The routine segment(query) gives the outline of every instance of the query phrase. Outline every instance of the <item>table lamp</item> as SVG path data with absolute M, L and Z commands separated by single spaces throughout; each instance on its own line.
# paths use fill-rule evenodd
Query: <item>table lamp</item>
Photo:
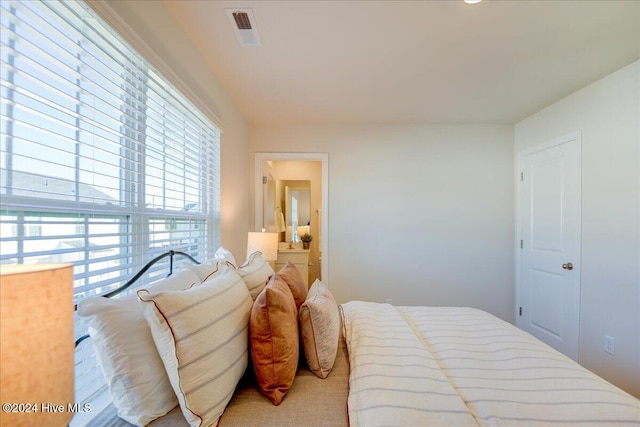
M 247 253 L 247 259 L 253 253 L 257 251 L 261 252 L 264 259 L 271 264 L 277 259 L 278 243 L 278 233 L 272 233 L 263 231 L 263 232 L 248 232 Z

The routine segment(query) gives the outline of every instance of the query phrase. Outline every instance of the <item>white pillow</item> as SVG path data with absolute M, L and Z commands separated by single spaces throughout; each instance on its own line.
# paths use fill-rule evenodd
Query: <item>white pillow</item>
M 152 338 L 150 330 L 135 295 L 129 295 L 112 299 L 101 297 L 82 299 L 78 304 L 78 314 L 89 328 L 92 343 L 105 378 L 114 404 L 120 417 L 132 424 L 143 426 L 173 409 L 178 403 Z M 152 290 L 183 290 L 201 282 L 192 271 L 180 270 L 148 287 Z
M 244 282 L 232 268 L 202 284 L 181 292 L 151 292 L 145 289 L 137 292 L 146 319 L 151 329 L 154 341 L 179 402 L 183 414 L 190 426 L 203 426 L 216 425 L 248 365 L 248 329 L 252 301 Z
M 251 254 L 244 264 L 237 268 L 237 272 L 244 281 L 250 293 L 252 299 L 255 300 L 266 285 L 269 279 L 275 272 L 271 267 L 264 259 L 261 252 L 258 251 Z
M 232 253 L 223 247 L 221 247 L 223 246 L 219 247 L 214 256 L 214 259 L 217 260 L 227 261 L 230 262 L 235 268 L 238 264 L 236 262 L 235 258 Z
M 189 264 L 183 265 L 184 268 L 189 270 L 195 273 L 199 277 L 201 282 L 204 282 L 223 272 L 225 269 L 231 268 L 227 261 L 223 260 L 214 260 L 200 264 Z

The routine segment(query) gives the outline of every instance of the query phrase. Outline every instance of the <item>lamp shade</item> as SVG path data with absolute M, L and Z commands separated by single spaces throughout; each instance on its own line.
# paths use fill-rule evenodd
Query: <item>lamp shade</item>
M 34 265 L 4 265 L 0 267 L 0 385 L 0 400 L 4 406 L 0 418 L 0 426 L 66 426 L 74 413 L 74 389 L 73 278 L 72 266 L 68 264 L 38 264 Z M 22 406 L 6 407 L 6 404 L 22 404 Z
M 260 251 L 266 261 L 273 261 L 277 259 L 278 239 L 278 233 L 260 232 L 248 232 L 247 253 L 247 259 L 253 252 Z

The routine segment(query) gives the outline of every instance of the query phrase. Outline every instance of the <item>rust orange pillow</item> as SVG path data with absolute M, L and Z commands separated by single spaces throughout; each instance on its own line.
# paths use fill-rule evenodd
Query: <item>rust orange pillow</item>
M 287 284 L 278 274 L 274 274 L 255 300 L 250 317 L 250 346 L 253 365 L 260 391 L 275 405 L 279 405 L 292 385 L 297 371 L 299 355 L 298 311 L 291 290 Z
M 277 273 L 289 287 L 293 295 L 297 310 L 299 310 L 301 305 L 305 302 L 308 292 L 307 288 L 299 271 L 295 265 L 288 261 Z

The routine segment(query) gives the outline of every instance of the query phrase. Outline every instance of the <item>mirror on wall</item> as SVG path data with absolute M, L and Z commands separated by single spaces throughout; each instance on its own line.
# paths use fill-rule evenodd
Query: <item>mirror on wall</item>
M 300 242 L 300 237 L 306 233 L 310 234 L 311 219 L 310 200 L 310 181 L 283 181 L 284 188 L 285 222 L 286 226 L 285 235 L 285 241 L 295 243 Z
M 311 209 L 311 182 L 307 180 L 276 180 L 269 174 L 266 185 L 266 192 L 264 200 L 265 212 L 265 230 L 272 232 L 279 232 L 279 242 L 291 242 L 296 243 L 300 242 L 300 237 L 306 233 L 311 234 L 311 224 L 312 220 Z

